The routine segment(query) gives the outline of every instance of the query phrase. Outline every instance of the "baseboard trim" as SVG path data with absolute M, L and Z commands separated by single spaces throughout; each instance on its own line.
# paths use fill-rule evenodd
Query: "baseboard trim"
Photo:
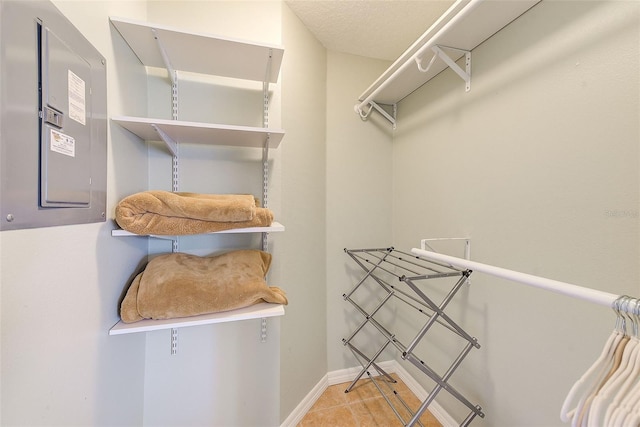
M 359 367 L 353 367 L 340 370 L 330 372 L 327 374 L 328 380 L 329 385 L 333 385 L 353 381 L 363 368 Z M 399 366 L 397 362 L 393 360 L 376 363 L 383 370 L 388 373 L 392 373 L 396 372 L 396 366 Z M 364 374 L 363 377 L 367 377 Z
M 281 425 L 281 427 L 296 427 L 318 399 L 327 388 L 329 386 L 328 377 L 328 373 L 319 381 L 298 405 L 284 421 Z
M 361 367 L 353 367 L 329 372 L 319 381 L 285 420 L 280 427 L 295 427 L 303 418 L 313 405 L 327 388 L 327 386 L 353 381 L 361 371 Z M 395 360 L 390 360 L 377 363 L 380 368 L 390 374 L 395 373 L 420 400 L 425 400 L 429 393 Z M 451 427 L 458 426 L 458 423 L 435 401 L 429 405 L 429 410 L 440 423 L 445 427 Z

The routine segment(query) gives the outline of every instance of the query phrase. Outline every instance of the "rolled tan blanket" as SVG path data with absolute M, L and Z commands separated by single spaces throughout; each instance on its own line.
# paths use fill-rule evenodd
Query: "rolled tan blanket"
M 239 250 L 220 255 L 204 257 L 181 253 L 175 253 L 158 256 L 150 261 L 143 272 L 137 275 L 130 286 L 121 305 L 121 317 L 123 322 L 130 323 L 144 319 L 164 319 L 184 317 L 226 311 L 244 307 L 263 302 L 282 304 L 288 303 L 285 293 L 280 288 L 267 286 L 265 278 L 271 263 L 271 254 L 258 250 Z
M 146 191 L 131 195 L 121 200 L 116 207 L 115 219 L 119 226 L 125 230 L 136 234 L 181 235 L 207 233 L 238 228 L 257 227 L 269 227 L 273 221 L 273 214 L 268 208 L 260 208 L 255 198 L 251 195 L 218 195 L 180 192 L 154 191 Z

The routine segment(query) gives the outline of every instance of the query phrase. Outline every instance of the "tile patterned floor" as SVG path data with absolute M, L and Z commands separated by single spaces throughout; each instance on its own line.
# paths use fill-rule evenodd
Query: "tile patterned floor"
M 340 384 L 329 386 L 298 425 L 298 427 L 336 427 L 340 426 L 359 427 L 381 427 L 402 426 L 403 424 L 396 416 L 391 408 L 370 379 L 360 379 L 348 394 L 344 392 L 350 383 Z M 396 375 L 392 374 L 397 383 L 388 385 L 379 380 L 381 388 L 397 408 L 402 406 L 394 394 L 393 389 L 404 400 L 414 412 L 419 406 L 421 402 Z M 442 427 L 437 419 L 426 410 L 420 420 L 424 427 Z M 407 411 L 398 409 L 406 424 L 411 419 Z

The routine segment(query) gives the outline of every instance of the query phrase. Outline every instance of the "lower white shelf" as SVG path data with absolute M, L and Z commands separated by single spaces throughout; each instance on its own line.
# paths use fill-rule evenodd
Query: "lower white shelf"
M 220 231 L 207 234 L 218 234 L 241 233 L 260 233 L 264 232 L 268 233 L 273 232 L 281 232 L 285 230 L 285 227 L 281 224 L 277 222 L 273 222 L 271 226 L 267 227 L 258 227 L 240 228 Z M 172 239 L 178 237 L 171 235 L 141 235 L 133 233 L 120 229 L 113 229 L 112 232 L 112 236 L 117 237 L 125 237 L 138 236 L 145 237 L 149 236 L 152 237 L 156 237 L 166 239 Z
M 147 319 L 132 323 L 119 322 L 110 329 L 109 335 L 117 335 L 168 329 L 212 324 L 281 316 L 285 314 L 284 306 L 279 304 L 263 303 L 258 304 L 230 311 L 188 317 L 184 318 L 157 320 Z

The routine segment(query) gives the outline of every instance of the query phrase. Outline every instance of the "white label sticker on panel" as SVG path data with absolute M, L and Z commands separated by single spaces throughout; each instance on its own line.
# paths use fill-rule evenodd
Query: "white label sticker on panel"
M 50 143 L 50 150 L 71 157 L 75 157 L 75 139 L 70 136 L 57 131 L 51 128 Z
M 86 109 L 85 86 L 85 81 L 70 70 L 68 70 L 68 83 L 69 117 L 82 125 L 86 125 Z

